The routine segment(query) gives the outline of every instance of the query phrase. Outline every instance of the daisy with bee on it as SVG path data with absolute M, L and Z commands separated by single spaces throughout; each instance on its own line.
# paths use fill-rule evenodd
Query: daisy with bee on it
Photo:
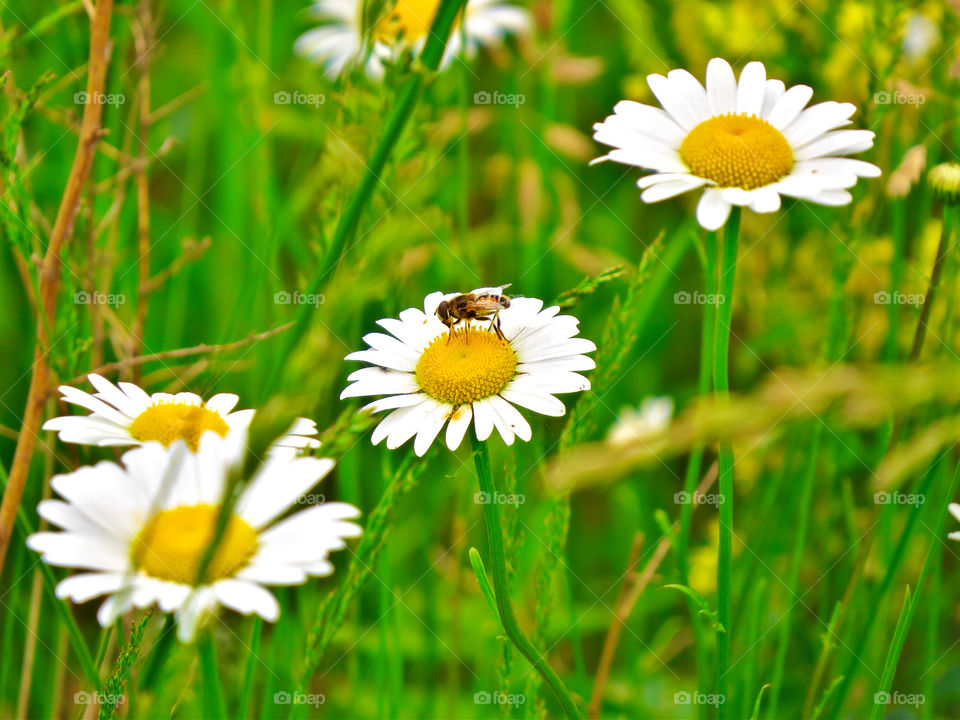
M 577 337 L 579 321 L 573 316 L 559 314 L 559 306 L 545 307 L 542 299 L 507 296 L 503 293 L 505 286 L 479 288 L 470 292 L 429 293 L 420 308 L 408 308 L 395 317 L 376 321 L 389 334 L 371 333 L 363 337 L 369 348 L 349 354 L 346 359 L 369 363 L 349 376 L 350 385 L 341 393 L 341 398 L 384 395 L 362 409 L 372 412 L 391 411 L 372 432 L 374 445 L 386 439 L 387 448 L 395 449 L 414 437 L 415 454 L 422 456 L 446 425 L 445 442 L 449 449 L 457 450 L 472 422 L 478 441 L 487 441 L 495 427 L 506 444 L 530 439 L 533 431 L 517 406 L 545 415 L 563 416 L 567 409 L 555 395 L 589 390 L 590 382 L 579 372 L 595 368 L 595 362 L 585 354 L 597 349 L 592 341 Z

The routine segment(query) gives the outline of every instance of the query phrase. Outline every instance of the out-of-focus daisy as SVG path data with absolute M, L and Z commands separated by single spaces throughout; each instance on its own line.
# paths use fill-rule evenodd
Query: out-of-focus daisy
M 387 318 L 376 322 L 391 334 L 372 333 L 363 337 L 371 349 L 351 353 L 346 359 L 368 362 L 373 365 L 353 372 L 340 398 L 376 395 L 387 395 L 363 408 L 372 412 L 393 410 L 372 432 L 374 445 L 385 439 L 388 448 L 395 449 L 413 437 L 416 455 L 423 455 L 446 423 L 446 445 L 452 450 L 459 446 L 473 419 L 478 440 L 487 440 L 495 427 L 508 445 L 517 437 L 528 442 L 532 430 L 515 405 L 550 416 L 563 416 L 566 406 L 553 395 L 590 389 L 590 382 L 577 372 L 594 368 L 596 363 L 584 354 L 597 349 L 592 341 L 577 337 L 579 320 L 559 313 L 557 306 L 544 309 L 541 299 L 516 297 L 499 314 L 500 339 L 488 323 L 468 320 L 457 324 L 451 333 L 435 314 L 440 303 L 459 294 L 434 292 L 426 296 L 422 311 L 413 307 L 400 313 L 399 319 Z M 474 289 L 473 295 L 501 294 L 501 288 Z
M 204 402 L 200 396 L 186 392 L 174 394 L 162 393 L 149 394 L 133 383 L 120 382 L 116 386 L 98 374 L 89 374 L 88 379 L 97 391 L 94 395 L 69 386 L 59 387 L 64 401 L 81 406 L 91 411 L 91 415 L 55 417 L 47 421 L 42 429 L 56 431 L 62 442 L 103 446 L 137 445 L 154 440 L 167 447 L 179 439 L 183 439 L 191 450 L 197 451 L 202 434 L 211 432 L 221 437 L 231 436 L 233 447 L 240 452 L 255 410 L 232 411 L 239 399 L 237 395 L 226 393 L 217 394 Z M 300 417 L 285 435 L 275 443 L 273 450 L 314 448 L 319 446 L 319 440 L 309 436 L 316 435 L 317 429 L 313 421 Z
M 804 109 L 814 93 L 809 86 L 799 85 L 786 89 L 782 81 L 767 78 L 763 63 L 748 62 L 737 81 L 729 63 L 717 57 L 708 62 L 705 89 L 688 70 L 676 69 L 663 76 L 654 73 L 646 80 L 663 109 L 625 100 L 615 106 L 613 115 L 594 125 L 596 141 L 616 148 L 594 162 L 606 159 L 657 171 L 638 180 L 643 202 L 656 202 L 704 187 L 697 209 L 697 219 L 704 228 L 715 231 L 727 221 L 732 205 L 746 206 L 760 214 L 780 209 L 782 194 L 825 205 L 845 205 L 853 199 L 847 189 L 855 185 L 859 177 L 877 177 L 881 169 L 867 162 L 839 156 L 869 150 L 875 137 L 871 130 L 839 129 L 849 124 L 855 107 L 852 103 L 823 102 Z
M 936 23 L 922 13 L 914 12 L 907 21 L 902 43 L 903 52 L 909 60 L 914 61 L 924 58 L 940 40 L 940 34 Z
M 232 458 L 225 441 L 209 433 L 201 439 L 198 453 L 190 454 L 181 439 L 168 449 L 153 441 L 124 454 L 122 467 L 109 461 L 52 478 L 52 487 L 62 499 L 41 501 L 37 512 L 63 532 L 39 532 L 28 537 L 27 546 L 41 553 L 48 564 L 92 571 L 70 576 L 57 586 L 57 596 L 78 602 L 109 594 L 98 611 L 98 621 L 105 627 L 131 608 L 157 605 L 164 612 L 176 612 L 180 640 L 191 641 L 200 622 L 220 604 L 244 614 L 256 613 L 268 621 L 276 621 L 280 609 L 275 597 L 262 585 L 293 585 L 305 582 L 308 576 L 324 576 L 334 572 L 327 554 L 345 547 L 344 539 L 361 535 L 361 527 L 347 521 L 360 515 L 355 507 L 342 503 L 319 504 L 276 521 L 335 465 L 328 459 L 279 454 L 267 459 L 243 490 L 201 581 L 197 582 L 202 558 L 213 538 L 215 524 Z
M 956 503 L 950 503 L 948 507 L 951 514 L 956 520 L 960 521 L 960 504 Z M 948 534 L 948 538 L 952 540 L 960 541 L 960 531 L 955 531 Z
M 626 408 L 622 409 L 615 423 L 611 428 L 607 436 L 607 442 L 613 445 L 626 445 L 651 439 L 663 433 L 669 425 L 675 407 L 671 397 L 649 397 L 644 400 L 639 408 Z
M 333 80 L 360 62 L 364 62 L 367 74 L 377 80 L 383 75 L 384 63 L 408 53 L 416 54 L 422 51 L 440 0 L 401 0 L 386 4 L 380 17 L 363 22 L 364 0 L 317 0 L 311 7 L 311 14 L 326 24 L 306 32 L 295 42 L 296 53 L 322 64 L 326 75 Z M 458 21 L 453 27 L 441 66 L 446 67 L 458 53 L 471 58 L 480 46 L 493 47 L 499 45 L 506 35 L 526 33 L 531 28 L 531 19 L 526 10 L 499 0 L 471 0 L 467 3 L 462 31 Z M 370 27 L 368 40 L 364 39 L 364 27 Z

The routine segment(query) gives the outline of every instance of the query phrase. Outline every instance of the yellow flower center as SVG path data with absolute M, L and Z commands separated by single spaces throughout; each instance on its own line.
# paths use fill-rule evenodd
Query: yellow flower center
M 439 5 L 439 0 L 399 0 L 393 6 L 387 9 L 375 25 L 373 31 L 374 39 L 389 44 L 393 43 L 399 40 L 408 43 L 415 42 L 428 33 Z M 456 24 L 453 31 L 456 32 Z
M 446 333 L 439 336 L 423 351 L 415 370 L 416 379 L 423 391 L 436 400 L 456 407 L 498 394 L 516 375 L 517 357 L 510 345 L 488 330 L 470 327 L 455 331 L 449 339 Z
M 234 515 L 229 518 L 226 528 L 205 572 L 202 581 L 198 583 L 199 566 L 206 550 L 214 536 L 218 507 L 211 505 L 194 505 L 174 508 L 158 512 L 134 539 L 131 554 L 134 565 L 148 575 L 158 579 L 189 585 L 208 584 L 231 576 L 246 566 L 255 553 L 258 542 L 257 532 L 242 519 Z
M 794 160 L 792 149 L 782 133 L 766 121 L 757 117 L 740 114 L 728 114 L 713 117 L 700 123 L 689 132 L 681 144 L 679 152 L 681 159 L 694 175 L 713 181 L 720 187 L 736 187 L 749 190 L 773 183 L 787 175 L 793 166 Z
M 134 419 L 129 428 L 132 437 L 143 442 L 150 441 L 158 441 L 167 447 L 178 439 L 184 439 L 192 451 L 197 451 L 200 438 L 205 431 L 211 430 L 223 437 L 227 434 L 229 427 L 220 414 L 201 406 L 184 403 L 160 403 L 149 407 Z

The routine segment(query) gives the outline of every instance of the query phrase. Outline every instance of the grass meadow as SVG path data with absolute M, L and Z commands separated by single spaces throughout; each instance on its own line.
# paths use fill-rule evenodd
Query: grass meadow
M 468 41 L 459 0 L 351 3 L 368 18 L 423 19 L 426 39 L 369 71 L 361 60 L 338 73 L 295 50 L 297 39 L 321 23 L 305 3 L 258 0 L 0 1 L 0 466 L 0 718 L 822 718 L 960 718 L 960 546 L 947 536 L 960 528 L 947 506 L 960 497 L 960 329 L 957 320 L 960 167 L 927 179 L 933 167 L 960 159 L 960 4 L 946 1 L 812 0 L 521 0 L 526 27 L 442 62 L 445 44 Z M 315 422 L 322 445 L 299 452 L 337 461 L 322 480 L 290 493 L 298 457 L 273 472 L 288 501 L 277 520 L 334 503 L 356 506 L 361 533 L 327 542 L 320 519 L 291 540 L 286 558 L 318 555 L 244 607 L 208 607 L 189 638 L 178 603 L 133 600 L 104 622 L 97 614 L 104 597 L 80 600 L 55 590 L 102 547 L 73 543 L 74 563 L 45 562 L 30 534 L 59 530 L 37 504 L 65 494 L 50 479 L 87 468 L 92 484 L 74 490 L 112 508 L 122 495 L 94 490 L 125 453 L 153 450 L 171 483 L 193 457 L 183 441 L 130 447 L 70 439 L 41 427 L 51 418 L 91 413 L 61 400 L 61 384 L 91 392 L 89 372 L 154 393 L 234 394 L 256 413 L 219 495 L 178 526 L 151 519 L 153 549 L 180 552 L 201 586 L 239 539 L 230 524 L 279 437 L 298 416 Z M 655 202 L 636 185 L 650 163 L 590 162 L 611 150 L 593 131 L 623 99 L 661 107 L 647 76 L 685 68 L 702 84 L 710 58 L 726 58 L 743 84 L 750 61 L 762 61 L 767 78 L 813 88 L 813 102 L 852 103 L 851 128 L 876 133 L 856 157 L 880 168 L 878 178 L 863 169 L 816 201 L 795 193 L 762 213 L 735 204 L 726 223 L 705 230 L 699 189 Z M 371 443 L 384 412 L 365 411 L 360 382 L 398 383 L 378 393 L 474 393 L 473 374 L 505 361 L 510 373 L 548 350 L 544 332 L 566 328 L 569 360 L 530 361 L 560 395 L 496 415 L 474 406 L 456 450 L 437 423 L 433 442 L 415 425 L 448 418 L 399 413 L 385 442 Z M 376 369 L 386 350 L 349 360 L 384 318 L 422 318 L 423 327 L 440 328 L 429 294 L 505 285 L 502 322 L 464 319 L 401 372 Z M 519 331 L 523 311 L 536 306 L 531 297 L 580 322 L 538 315 Z M 362 36 L 387 46 L 386 31 L 370 20 Z M 135 546 L 117 557 L 150 574 Z M 237 519 L 259 549 L 267 536 Z M 416 360 L 430 351 L 442 359 L 432 370 Z M 261 482 L 263 508 L 280 498 Z

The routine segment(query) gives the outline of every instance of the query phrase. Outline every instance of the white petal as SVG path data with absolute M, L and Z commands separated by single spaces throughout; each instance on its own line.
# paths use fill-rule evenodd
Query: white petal
M 779 193 L 769 188 L 759 188 L 753 191 L 753 196 L 750 207 L 754 212 L 761 213 L 770 213 L 779 210 L 781 206 L 781 201 Z
M 61 599 L 69 598 L 77 603 L 83 603 L 95 597 L 119 591 L 129 582 L 125 573 L 83 573 L 67 577 L 56 586 L 56 596 Z
M 213 584 L 213 590 L 218 601 L 225 606 L 245 615 L 255 613 L 269 622 L 274 622 L 278 619 L 280 611 L 279 605 L 273 594 L 256 584 L 234 579 L 226 579 Z
M 97 396 L 101 399 L 117 408 L 125 415 L 134 418 L 144 409 L 142 405 L 133 401 L 122 391 L 106 379 L 99 375 L 91 373 L 87 376 L 89 381 L 98 391 Z
M 737 89 L 737 113 L 760 116 L 763 104 L 766 80 L 766 73 L 763 63 L 756 61 L 747 64 L 741 72 Z
M 264 462 L 237 502 L 235 512 L 253 527 L 257 529 L 265 526 L 293 505 L 323 478 L 328 474 L 335 464 L 332 459 L 308 457 L 271 457 Z
M 412 406 L 424 401 L 427 396 L 421 393 L 407 394 L 390 396 L 376 400 L 368 404 L 361 408 L 361 412 L 367 412 L 374 413 L 386 410 Z
M 700 123 L 700 115 L 696 106 L 699 99 L 686 96 L 685 89 L 682 83 L 674 82 L 672 77 L 666 77 L 656 74 L 652 74 L 647 77 L 648 85 L 663 107 L 680 127 L 688 131 Z
M 706 72 L 706 89 L 710 110 L 713 115 L 729 114 L 737 112 L 737 85 L 733 70 L 726 60 L 718 57 L 710 60 L 707 65 Z
M 698 188 L 707 183 L 704 179 L 689 175 L 686 179 L 664 182 L 654 185 L 646 190 L 641 195 L 641 200 L 648 203 L 652 203 L 667 199 Z
M 522 391 L 509 386 L 499 393 L 506 400 L 513 404 L 521 406 L 538 413 L 555 417 L 563 416 L 566 411 L 565 406 L 562 401 L 545 392 Z
M 414 444 L 414 449 L 415 453 L 418 457 L 422 457 L 427 451 L 439 433 L 447 419 L 454 410 L 451 406 L 444 404 L 437 404 L 423 420 L 417 433 Z
M 494 427 L 494 421 L 492 412 L 487 404 L 482 401 L 472 403 L 472 408 L 474 420 L 476 436 L 479 441 L 486 441 L 492 432 Z
M 837 130 L 825 134 L 797 151 L 795 155 L 797 160 L 811 159 L 823 156 L 838 155 L 861 152 L 872 147 L 874 138 L 874 132 L 866 130 Z
M 850 123 L 849 118 L 856 109 L 853 104 L 828 101 L 810 107 L 803 111 L 790 125 L 783 129 L 784 134 L 791 146 L 795 148 L 801 147 L 826 132 L 843 126 Z
M 773 79 L 767 79 L 765 86 L 764 98 L 760 116 L 766 120 L 773 108 L 785 92 L 785 85 L 781 80 Z
M 726 222 L 732 206 L 724 199 L 720 190 L 715 188 L 709 188 L 704 191 L 698 204 L 696 214 L 698 223 L 707 230 L 717 230 Z
M 782 130 L 795 120 L 812 97 L 814 89 L 805 85 L 797 85 L 788 89 L 778 101 L 766 119 L 772 126 Z
M 852 200 L 852 196 L 847 190 L 828 190 L 807 198 L 808 201 L 827 206 L 841 206 L 849 204 Z
M 418 405 L 402 409 L 394 412 L 406 412 L 403 422 L 398 424 L 387 437 L 386 444 L 388 449 L 396 449 L 413 437 L 419 432 L 422 424 L 439 404 L 431 398 Z
M 451 450 L 456 450 L 462 442 L 464 436 L 470 425 L 473 413 L 470 405 L 461 405 L 451 416 L 448 423 L 445 438 L 446 445 Z
M 224 416 L 230 413 L 239 401 L 239 397 L 231 393 L 219 393 L 210 398 L 206 403 L 205 407 Z
M 515 407 L 501 397 L 497 396 L 492 396 L 489 400 L 496 410 L 498 414 L 507 424 L 511 432 L 527 443 L 532 437 L 532 431 L 530 425 Z
M 418 392 L 419 388 L 413 374 L 379 367 L 369 367 L 353 372 L 348 378 L 353 384 L 344 389 L 341 394 L 340 399 L 370 395 L 406 394 Z

